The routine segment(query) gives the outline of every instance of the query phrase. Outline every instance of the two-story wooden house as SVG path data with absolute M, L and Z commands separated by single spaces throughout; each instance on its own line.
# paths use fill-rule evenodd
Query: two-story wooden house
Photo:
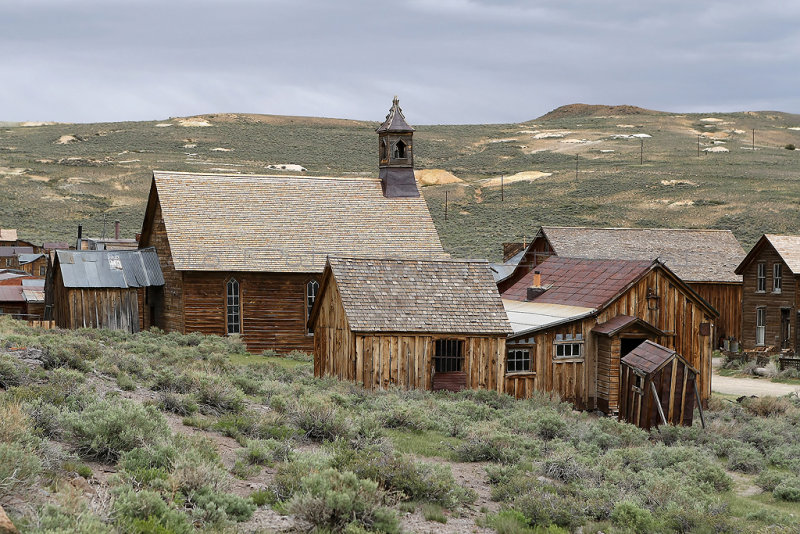
M 796 353 L 800 342 L 797 334 L 798 320 L 798 299 L 800 268 L 800 236 L 765 234 L 757 242 L 737 268 L 736 273 L 744 277 L 741 312 L 742 322 L 742 345 L 745 350 L 761 348 L 770 352 L 786 351 Z

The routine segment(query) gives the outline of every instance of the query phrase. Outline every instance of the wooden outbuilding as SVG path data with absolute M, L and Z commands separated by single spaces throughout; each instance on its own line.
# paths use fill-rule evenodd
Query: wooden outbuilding
M 426 203 L 413 182 L 412 132 L 395 100 L 385 123 L 378 129 L 380 177 L 322 177 L 283 175 L 279 176 L 154 172 L 139 247 L 156 247 L 166 286 L 148 291 L 150 306 L 145 308 L 145 325 L 183 333 L 197 332 L 220 335 L 240 335 L 250 351 L 275 350 L 286 352 L 296 349 L 311 352 L 314 347 L 313 331 L 308 328 L 309 314 L 318 293 L 327 256 L 363 256 L 389 258 L 445 259 L 449 257 L 444 251 Z
M 651 228 L 647 229 L 627 228 L 602 228 L 542 226 L 529 243 L 504 243 L 504 263 L 494 266 L 500 292 L 504 292 L 543 261 L 551 256 L 592 259 L 659 260 L 719 312 L 719 317 L 714 321 L 712 336 L 715 348 L 723 345 L 722 341 L 727 339 L 740 340 L 742 335 L 741 328 L 742 277 L 735 270 L 746 254 L 733 233 L 727 230 Z
M 798 321 L 800 289 L 800 236 L 765 234 L 760 238 L 735 271 L 744 277 L 743 295 L 741 308 L 742 326 L 742 345 L 745 350 L 763 350 L 774 353 L 783 352 L 796 354 L 800 346 L 799 321 Z
M 316 376 L 332 376 L 361 383 L 368 389 L 384 389 L 390 386 L 431 390 L 459 390 L 465 387 L 504 391 L 505 340 L 511 329 L 487 263 L 483 261 L 329 258 L 321 279 L 320 293 L 313 308 L 310 324 L 314 331 L 314 371 Z
M 647 339 L 681 353 L 699 373 L 698 385 L 703 403 L 711 394 L 711 325 L 717 316 L 717 311 L 659 260 L 598 260 L 550 256 L 501 295 L 514 332 L 507 341 L 505 391 L 518 397 L 529 397 L 533 391 L 554 392 L 580 409 L 597 409 L 609 414 L 618 413 L 620 398 L 620 360 Z
M 164 280 L 155 250 L 151 248 L 142 250 L 100 251 L 71 251 L 57 250 L 46 284 L 46 298 L 47 320 L 53 319 L 58 327 L 71 329 L 84 328 L 103 328 L 136 332 L 143 327 L 143 310 L 148 304 L 145 290 L 164 286 Z
M 697 382 L 698 371 L 675 351 L 648 340 L 646 340 L 621 359 L 621 376 L 619 420 L 634 424 L 646 430 L 662 425 L 691 426 L 695 407 L 699 409 L 702 423 L 705 427 Z

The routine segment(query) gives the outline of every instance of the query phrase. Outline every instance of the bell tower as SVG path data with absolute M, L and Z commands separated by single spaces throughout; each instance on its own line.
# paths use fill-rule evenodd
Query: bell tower
M 379 176 L 381 180 L 384 196 L 388 198 L 419 197 L 420 194 L 415 181 L 413 163 L 413 146 L 412 139 L 414 128 L 407 123 L 401 109 L 396 95 L 393 100 L 393 104 L 385 120 L 377 130 L 379 141 Z

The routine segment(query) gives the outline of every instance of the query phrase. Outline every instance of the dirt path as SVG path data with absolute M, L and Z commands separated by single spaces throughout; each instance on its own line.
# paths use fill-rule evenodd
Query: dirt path
M 796 385 L 784 384 L 772 382 L 766 378 L 741 378 L 720 376 L 716 371 L 721 362 L 720 358 L 713 359 L 713 366 L 714 372 L 711 385 L 712 391 L 724 394 L 749 396 L 753 395 L 760 396 L 781 396 L 790 394 L 794 392 L 800 393 L 800 385 Z

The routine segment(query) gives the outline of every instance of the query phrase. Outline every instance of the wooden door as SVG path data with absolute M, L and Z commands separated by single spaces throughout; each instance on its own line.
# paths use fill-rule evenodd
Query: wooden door
M 787 308 L 782 308 L 781 311 L 780 336 L 781 336 L 781 349 L 789 348 L 790 344 L 790 314 L 791 310 Z

